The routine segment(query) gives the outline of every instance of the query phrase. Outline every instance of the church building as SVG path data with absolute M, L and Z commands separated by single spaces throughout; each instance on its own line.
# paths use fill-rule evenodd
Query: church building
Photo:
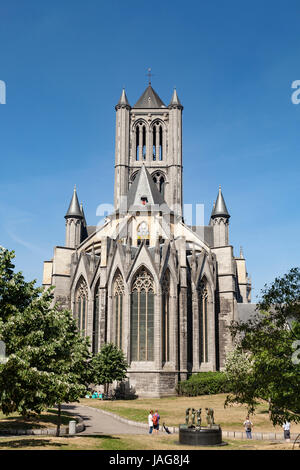
M 229 213 L 220 187 L 216 189 L 217 197 L 207 226 L 186 225 L 183 216 L 182 106 L 175 88 L 169 105 L 165 104 L 154 90 L 150 83 L 134 106 L 130 105 L 124 89 L 116 107 L 114 209 L 99 227 L 88 226 L 75 189 L 65 216 L 65 246 L 55 246 L 52 260 L 44 262 L 43 286 L 55 286 L 55 299 L 63 307 L 71 310 L 83 335 L 90 336 L 92 352 L 96 354 L 104 343 L 112 342 L 122 349 L 128 361 L 128 385 L 133 388 L 138 396 L 160 397 L 175 394 L 177 382 L 197 372 L 223 370 L 227 352 L 233 347 L 227 326 L 234 319 L 239 318 L 239 306 L 250 303 L 251 283 L 247 273 L 243 253 L 235 257 L 229 238 Z

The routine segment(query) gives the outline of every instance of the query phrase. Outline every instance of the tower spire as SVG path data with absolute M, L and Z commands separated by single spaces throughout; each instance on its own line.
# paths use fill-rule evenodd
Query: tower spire
M 65 218 L 69 218 L 73 217 L 78 218 L 82 218 L 83 216 L 79 203 L 77 195 L 76 186 L 76 184 L 75 184 L 73 193 L 72 197 L 67 213 L 66 212 Z
M 124 106 L 126 106 L 130 107 L 130 106 L 125 90 L 125 88 L 123 88 L 122 91 L 120 98 L 116 106 L 116 108 Z
M 230 215 L 227 209 L 224 198 L 222 194 L 221 186 L 220 184 L 218 194 L 211 216 L 212 218 L 221 217 L 230 218 Z
M 182 107 L 181 103 L 178 96 L 176 89 L 176 87 L 174 87 L 174 89 L 171 101 L 169 105 L 170 106 Z

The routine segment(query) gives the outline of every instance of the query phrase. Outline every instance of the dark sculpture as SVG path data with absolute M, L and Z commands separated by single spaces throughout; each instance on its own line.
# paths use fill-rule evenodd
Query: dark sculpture
M 201 427 L 201 413 L 202 409 L 201 408 L 197 410 L 197 426 L 200 427 Z
M 194 427 L 195 423 L 195 419 L 196 411 L 193 407 L 192 410 L 192 424 Z
M 181 444 L 198 445 L 205 445 L 209 446 L 214 445 L 223 445 L 222 440 L 222 431 L 220 425 L 215 425 L 214 418 L 214 410 L 211 408 L 205 408 L 206 412 L 206 416 L 207 426 L 201 426 L 201 415 L 202 409 L 186 408 L 186 414 L 185 425 L 179 425 L 179 441 Z
M 214 421 L 214 410 L 211 408 L 205 408 L 206 412 L 206 416 L 207 424 L 210 428 L 211 427 L 215 424 Z
M 189 423 L 189 416 L 190 408 L 187 408 L 186 411 L 186 418 L 185 420 L 186 422 L 187 427 Z

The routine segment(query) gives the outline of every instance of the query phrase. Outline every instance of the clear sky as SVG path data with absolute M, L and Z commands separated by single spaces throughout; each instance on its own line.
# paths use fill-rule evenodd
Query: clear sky
M 300 79 L 300 51 L 299 1 L 239 0 L 198 1 L 94 0 L 19 0 L 0 0 L 0 78 L 6 85 L 6 104 L 0 104 L 0 244 L 16 251 L 16 268 L 23 271 L 27 280 L 35 278 L 41 284 L 43 260 L 51 259 L 54 245 L 64 245 L 66 213 L 75 183 L 89 225 L 97 225 L 96 209 L 100 203 L 113 203 L 115 107 L 124 85 L 130 104 L 134 104 L 147 86 L 146 70 L 150 66 L 153 72 L 152 85 L 163 101 L 168 105 L 175 85 L 184 108 L 183 119 L 184 203 L 204 203 L 206 225 L 220 184 L 230 215 L 230 240 L 237 256 L 242 245 L 253 284 L 253 302 L 264 285 L 300 263 L 299 223 L 299 196 L 300 106 L 292 103 L 292 81 Z

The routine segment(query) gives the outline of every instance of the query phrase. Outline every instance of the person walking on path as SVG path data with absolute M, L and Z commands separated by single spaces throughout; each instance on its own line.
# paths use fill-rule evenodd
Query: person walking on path
M 289 442 L 290 440 L 290 422 L 286 421 L 283 425 L 284 435 L 284 439 Z
M 148 417 L 149 435 L 150 434 L 152 434 L 153 428 L 153 410 L 150 410 Z
M 245 422 L 243 423 L 244 425 L 247 438 L 248 439 L 252 439 L 252 431 L 253 423 L 250 421 L 249 416 L 247 416 Z
M 159 423 L 160 415 L 158 414 L 158 410 L 155 410 L 155 412 L 152 419 L 153 421 L 153 425 L 154 433 L 156 433 L 156 435 L 159 431 Z

